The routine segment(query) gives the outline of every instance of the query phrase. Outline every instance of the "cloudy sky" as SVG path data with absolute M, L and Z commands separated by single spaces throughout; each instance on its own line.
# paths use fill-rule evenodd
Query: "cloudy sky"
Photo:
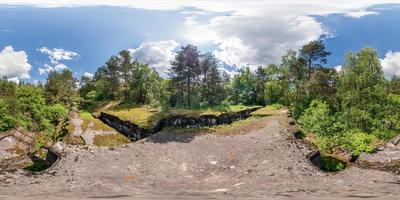
M 176 49 L 183 45 L 196 44 L 202 52 L 213 52 L 222 62 L 221 68 L 232 73 L 242 66 L 250 66 L 253 70 L 256 66 L 279 62 L 281 56 L 289 49 L 296 50 L 309 41 L 322 38 L 325 42 L 328 50 L 333 52 L 328 61 L 328 67 L 336 67 L 342 65 L 345 53 L 369 46 L 377 49 L 386 75 L 400 74 L 400 28 L 397 24 L 400 20 L 400 0 L 332 0 L 328 1 L 312 0 L 283 0 L 279 1 L 259 0 L 220 0 L 216 1 L 204 0 L 86 0 L 0 0 L 0 76 L 5 76 L 12 80 L 33 82 L 44 80 L 49 71 L 70 68 L 78 79 L 82 75 L 89 76 L 111 56 L 125 49 L 129 49 L 134 57 L 153 66 L 163 75 L 167 72 Z

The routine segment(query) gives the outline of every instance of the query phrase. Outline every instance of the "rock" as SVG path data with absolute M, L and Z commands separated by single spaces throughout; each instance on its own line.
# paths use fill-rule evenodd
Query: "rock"
M 362 168 L 374 169 L 393 172 L 399 171 L 400 167 L 400 150 L 387 150 L 387 149 L 383 151 L 379 151 L 373 154 L 362 153 L 356 162 L 357 165 Z
M 2 136 L 0 138 L 0 169 L 7 170 L 18 168 L 18 166 L 23 166 L 31 162 L 28 155 L 34 153 L 34 149 L 33 146 L 35 141 L 33 133 L 27 132 L 20 128 L 16 128 L 11 130 L 7 132 Z
M 333 154 L 336 159 L 346 162 L 350 162 L 352 160 L 353 156 L 354 155 L 350 152 L 346 150 L 339 147 L 337 147 L 333 149 Z
M 59 141 L 59 142 L 54 143 L 49 149 L 53 152 L 60 155 L 64 153 L 66 147 L 65 143 Z

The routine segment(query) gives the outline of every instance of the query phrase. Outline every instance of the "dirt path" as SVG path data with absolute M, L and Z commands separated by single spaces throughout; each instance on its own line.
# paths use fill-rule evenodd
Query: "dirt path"
M 305 158 L 310 151 L 301 143 L 294 140 L 289 129 L 289 120 L 286 114 L 281 113 L 277 116 L 269 116 L 259 123 L 266 125 L 262 128 L 258 127 L 244 134 L 230 136 L 226 135 L 205 134 L 197 135 L 185 133 L 176 134 L 167 132 L 161 132 L 147 139 L 116 148 L 76 147 L 71 146 L 66 148 L 66 152 L 58 164 L 44 174 L 26 176 L 22 173 L 0 173 L 0 198 L 11 199 L 25 198 L 56 199 L 69 198 L 73 199 L 82 198 L 156 199 L 166 199 L 187 198 L 196 199 L 213 198 L 230 199 L 234 197 L 238 199 L 253 198 L 284 198 L 295 197 L 301 199 L 329 199 L 342 197 L 353 198 L 364 197 L 397 198 L 400 193 L 400 178 L 390 173 L 371 170 L 363 170 L 356 167 L 351 167 L 337 174 L 329 174 L 321 172 L 312 167 Z

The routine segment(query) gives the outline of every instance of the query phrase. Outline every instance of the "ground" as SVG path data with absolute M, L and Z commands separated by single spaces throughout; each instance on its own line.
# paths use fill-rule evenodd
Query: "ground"
M 92 116 L 92 114 L 86 111 L 80 111 L 73 109 L 70 119 L 68 127 L 68 131 L 69 133 L 65 139 L 66 142 L 72 144 L 77 144 L 91 146 L 115 146 L 128 143 L 131 141 L 123 135 L 119 133 L 114 129 L 105 124 L 100 120 Z
M 57 199 L 68 198 L 72 199 L 91 198 L 148 199 L 203 199 L 207 198 L 220 199 L 288 198 L 309 199 L 368 198 L 397 199 L 400 194 L 400 177 L 391 173 L 373 170 L 367 170 L 352 166 L 343 171 L 336 173 L 325 173 L 313 167 L 305 157 L 312 151 L 299 140 L 293 137 L 293 127 L 285 109 L 257 121 L 258 126 L 247 126 L 246 132 L 229 134 L 219 134 L 218 130 L 211 133 L 193 133 L 177 132 L 165 130 L 146 139 L 117 147 L 73 146 L 67 146 L 61 159 L 52 167 L 43 173 L 34 175 L 23 172 L 0 172 L 0 198 L 11 199 Z

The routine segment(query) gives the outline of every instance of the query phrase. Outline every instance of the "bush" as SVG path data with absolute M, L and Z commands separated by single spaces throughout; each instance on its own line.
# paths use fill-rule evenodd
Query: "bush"
M 10 113 L 8 109 L 8 105 L 5 100 L 1 99 L 0 100 L 0 132 L 6 131 L 16 126 L 16 120 Z
M 327 104 L 324 102 L 317 100 L 313 100 L 310 105 L 310 107 L 305 110 L 303 114 L 300 118 L 299 121 L 306 133 L 314 133 L 318 136 L 332 136 L 331 130 L 330 128 L 332 125 L 333 117 L 332 117 L 330 112 L 331 112 Z
M 345 132 L 341 138 L 341 146 L 350 151 L 356 156 L 360 155 L 362 151 L 363 152 L 370 153 L 374 152 L 375 148 L 375 145 L 378 141 L 378 139 L 373 135 L 368 134 L 362 131 L 357 129 L 354 129 L 349 131 Z
M 55 125 L 64 117 L 67 115 L 68 111 L 69 110 L 62 105 L 60 104 L 53 104 L 55 105 L 47 106 L 45 109 L 46 118 L 52 123 Z

